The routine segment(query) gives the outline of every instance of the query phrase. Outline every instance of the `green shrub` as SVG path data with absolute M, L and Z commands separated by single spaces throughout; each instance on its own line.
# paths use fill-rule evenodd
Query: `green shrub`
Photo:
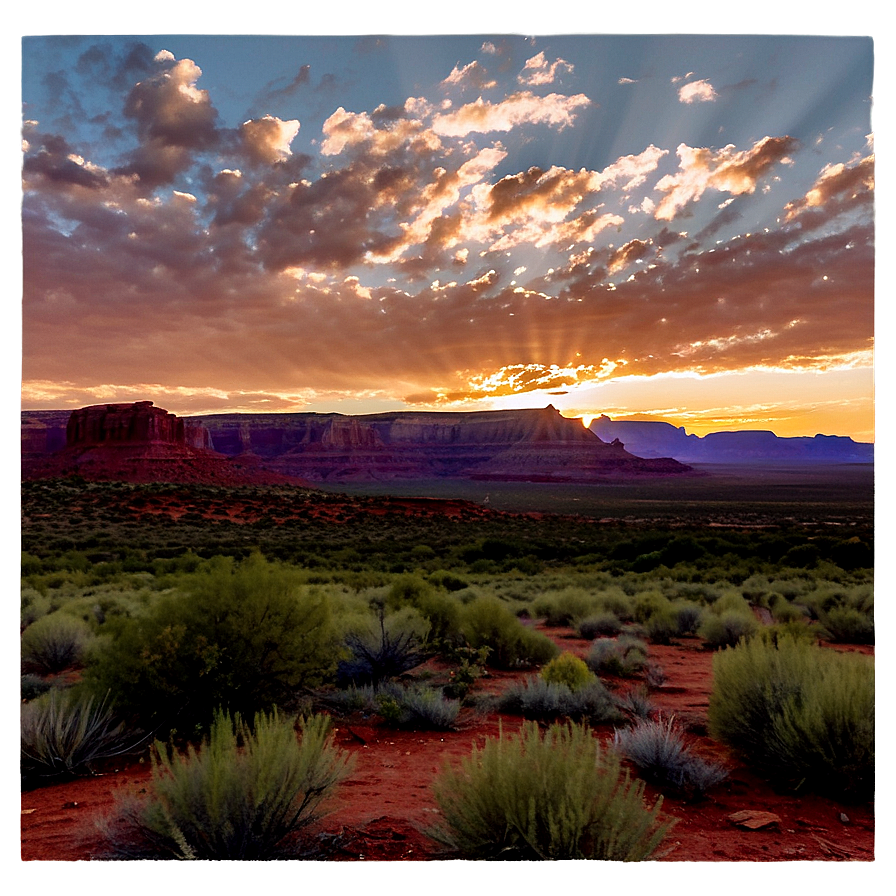
M 661 787 L 669 787 L 692 797 L 700 796 L 710 787 L 724 780 L 728 774 L 721 765 L 709 762 L 694 754 L 689 746 L 685 744 L 682 734 L 676 725 L 673 717 L 664 722 L 662 718 L 654 719 L 640 719 L 631 728 L 617 729 L 614 735 L 614 747 L 623 756 L 632 762 L 645 779 Z
M 610 611 L 606 611 L 589 616 L 577 623 L 577 632 L 583 638 L 591 640 L 599 636 L 614 636 L 620 633 L 623 627 L 622 623 L 616 614 Z
M 653 613 L 644 624 L 644 632 L 651 641 L 656 644 L 669 645 L 673 639 L 679 635 L 679 618 L 677 613 L 671 606 Z
M 839 652 L 783 638 L 775 645 L 756 639 L 717 653 L 713 660 L 714 679 L 709 708 L 710 734 L 729 745 L 761 774 L 782 785 L 862 800 L 873 796 L 874 762 L 874 666 L 872 658 Z
M 612 675 L 622 677 L 629 677 L 637 674 L 643 670 L 647 663 L 647 646 L 642 640 L 626 635 L 622 635 L 617 639 L 598 639 L 594 641 L 585 659 L 586 664 L 590 670 L 599 675 Z
M 217 707 L 248 717 L 277 705 L 287 705 L 299 689 L 317 686 L 334 674 L 340 641 L 332 624 L 328 597 L 300 584 L 296 571 L 267 562 L 256 554 L 239 565 L 220 558 L 184 581 L 183 590 L 159 597 L 143 615 L 106 622 L 111 636 L 101 638 L 102 649 L 94 652 L 84 674 L 85 685 L 95 694 L 110 691 L 118 709 L 162 733 L 173 725 L 187 735 L 207 727 Z
M 632 861 L 651 858 L 671 826 L 659 819 L 661 799 L 650 809 L 643 802 L 643 782 L 632 782 L 612 751 L 603 751 L 588 728 L 554 724 L 542 736 L 536 723 L 527 723 L 517 736 L 490 738 L 456 769 L 446 766 L 434 785 L 435 796 L 444 820 L 430 835 L 461 857 L 475 859 L 588 859 Z
M 298 838 L 303 829 L 322 816 L 324 804 L 353 767 L 349 754 L 331 744 L 328 718 L 314 715 L 301 723 L 301 738 L 297 740 L 294 719 L 281 717 L 275 710 L 272 714 L 257 714 L 251 730 L 240 718 L 218 712 L 198 751 L 190 747 L 186 754 L 173 754 L 157 742 L 151 783 L 145 800 L 131 795 L 120 800 L 113 815 L 103 824 L 113 855 L 136 858 L 264 860 L 294 854 L 300 846 Z
M 140 733 L 127 732 L 103 701 L 95 702 L 92 697 L 79 696 L 71 691 L 61 692 L 57 689 L 51 690 L 21 707 L 21 770 L 23 778 L 30 781 L 91 772 L 94 763 L 135 749 L 140 743 Z
M 582 589 L 576 588 L 567 588 L 560 591 L 545 594 L 533 601 L 532 606 L 532 616 L 539 618 L 544 618 L 547 624 L 553 626 L 569 625 L 593 612 L 598 604 L 598 597 Z
M 21 637 L 21 654 L 22 666 L 25 671 L 36 672 L 43 674 L 54 674 L 80 665 L 92 636 L 89 627 L 82 621 L 66 614 L 56 612 L 40 618 L 26 628 Z
M 635 622 L 641 623 L 645 623 L 658 612 L 666 611 L 670 608 L 670 603 L 666 597 L 658 591 L 648 591 L 640 593 L 634 598 L 632 606 L 632 615 Z
M 397 701 L 402 714 L 395 724 L 404 727 L 429 730 L 450 730 L 455 727 L 460 707 L 459 700 L 446 698 L 438 688 L 413 686 L 404 689 Z
M 568 652 L 564 652 L 548 662 L 540 672 L 540 678 L 549 683 L 565 684 L 570 690 L 574 692 L 586 686 L 594 681 L 595 677 L 582 659 Z
M 827 639 L 836 643 L 855 644 L 874 644 L 875 640 L 874 622 L 871 615 L 849 606 L 836 606 L 821 615 L 822 633 Z
M 740 611 L 730 610 L 717 615 L 713 613 L 708 613 L 698 631 L 699 635 L 709 648 L 718 648 L 735 645 L 743 639 L 748 639 L 757 632 L 759 625 L 752 613 L 744 613 Z
M 574 691 L 566 684 L 558 682 L 549 682 L 537 676 L 513 684 L 504 691 L 497 704 L 500 711 L 546 722 L 567 718 L 596 724 L 618 721 L 620 717 L 616 704 L 606 687 L 596 679 Z
M 475 649 L 486 647 L 490 648 L 489 663 L 498 668 L 509 669 L 545 663 L 558 654 L 559 650 L 551 639 L 539 632 L 525 627 L 515 615 L 497 598 L 483 596 L 464 606 L 461 623 L 461 630 L 469 646 Z
M 702 607 L 690 601 L 685 600 L 673 602 L 673 610 L 676 619 L 677 633 L 680 636 L 696 634 L 704 616 L 704 611 Z

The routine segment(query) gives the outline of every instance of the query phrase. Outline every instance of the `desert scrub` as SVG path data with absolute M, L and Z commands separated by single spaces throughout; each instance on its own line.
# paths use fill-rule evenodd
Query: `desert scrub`
M 344 642 L 349 654 L 348 658 L 340 661 L 337 668 L 337 681 L 341 684 L 351 683 L 376 685 L 395 677 L 423 663 L 427 658 L 426 639 L 430 626 L 416 611 L 409 607 L 392 614 L 386 615 L 385 606 L 376 607 L 376 616 L 346 634 Z
M 567 684 L 559 682 L 549 682 L 538 676 L 531 676 L 523 681 L 514 683 L 498 698 L 497 705 L 499 711 L 549 723 L 558 719 L 569 719 L 596 724 L 619 721 L 621 714 L 607 688 L 597 678 L 573 691 Z
M 127 732 L 104 701 L 96 701 L 91 697 L 57 689 L 51 690 L 21 707 L 21 771 L 23 779 L 29 783 L 69 775 L 90 774 L 94 763 L 137 749 L 141 744 L 140 732 Z
M 525 627 L 506 605 L 496 598 L 484 595 L 464 606 L 460 628 L 469 646 L 475 649 L 489 647 L 489 664 L 501 669 L 509 669 L 545 663 L 558 654 L 559 650 L 551 639 L 539 632 Z
M 647 663 L 647 645 L 640 639 L 627 635 L 620 635 L 618 639 L 602 638 L 594 640 L 585 659 L 585 663 L 591 671 L 599 675 L 613 675 L 621 677 L 630 677 L 636 675 L 644 669 Z
M 54 674 L 80 665 L 92 637 L 89 627 L 79 619 L 64 613 L 54 612 L 40 618 L 26 628 L 21 637 L 21 662 L 24 671 L 45 674 Z
M 692 798 L 702 796 L 707 789 L 725 779 L 727 772 L 720 764 L 707 761 L 694 754 L 691 747 L 685 744 L 683 736 L 673 717 L 666 720 L 642 718 L 629 728 L 617 729 L 614 734 L 614 748 L 623 756 L 635 765 L 642 777 L 662 788 L 671 788 Z
M 595 681 L 595 677 L 582 659 L 568 652 L 564 652 L 552 659 L 544 666 L 539 674 L 544 681 L 550 683 L 564 684 L 572 691 L 576 691 Z
M 301 689 L 317 687 L 334 675 L 340 644 L 331 619 L 329 596 L 301 583 L 294 571 L 254 555 L 240 564 L 218 557 L 200 571 L 184 580 L 179 590 L 159 596 L 143 615 L 106 621 L 109 634 L 98 638 L 101 649 L 92 650 L 83 681 L 93 694 L 111 692 L 117 708 L 147 730 L 154 729 L 161 735 L 173 727 L 188 737 L 207 728 L 218 706 L 251 719 L 253 713 L 288 704 Z
M 579 621 L 576 627 L 578 634 L 583 638 L 591 640 L 599 636 L 614 636 L 620 633 L 623 627 L 622 623 L 616 614 L 610 611 L 604 611 L 587 617 Z
M 759 630 L 759 624 L 750 611 L 732 610 L 727 610 L 718 615 L 714 613 L 707 613 L 698 631 L 699 636 L 703 639 L 707 647 L 715 649 L 735 645 L 742 640 L 749 639 Z
M 822 636 L 835 643 L 856 644 L 875 644 L 875 633 L 872 612 L 864 612 L 851 606 L 836 606 L 820 614 Z
M 713 686 L 709 706 L 709 730 L 713 737 L 729 745 L 762 775 L 789 789 L 817 791 L 846 799 L 863 800 L 873 797 L 874 767 L 874 658 L 839 652 L 783 637 L 775 645 L 758 638 L 717 653 L 713 659 Z
M 594 859 L 626 861 L 646 860 L 652 856 L 671 826 L 660 819 L 661 798 L 649 809 L 643 799 L 644 783 L 631 780 L 612 751 L 603 751 L 587 726 L 553 725 L 542 735 L 535 722 L 525 724 L 517 735 L 488 738 L 481 750 L 476 747 L 457 769 L 447 765 L 434 784 L 434 793 L 444 821 L 429 834 L 459 857 L 475 859 Z
M 569 587 L 559 591 L 547 593 L 533 600 L 531 611 L 533 616 L 537 618 L 544 618 L 547 624 L 552 626 L 571 625 L 576 621 L 594 612 L 599 602 L 597 596 L 583 589 L 574 587 Z
M 387 723 L 396 727 L 429 730 L 450 730 L 455 728 L 460 708 L 460 700 L 446 698 L 440 689 L 417 685 L 397 687 L 390 693 L 384 694 L 379 701 L 378 710 Z
M 296 737 L 296 720 L 274 712 L 257 714 L 251 727 L 239 718 L 219 711 L 198 750 L 190 746 L 186 753 L 175 753 L 157 742 L 153 760 L 152 777 L 145 799 L 134 795 L 122 797 L 103 826 L 112 856 L 122 858 L 219 859 L 251 860 L 293 855 L 301 848 L 300 836 L 305 827 L 323 817 L 325 804 L 352 769 L 350 754 L 334 746 L 329 734 L 329 719 L 316 715 L 300 722 L 301 736 Z

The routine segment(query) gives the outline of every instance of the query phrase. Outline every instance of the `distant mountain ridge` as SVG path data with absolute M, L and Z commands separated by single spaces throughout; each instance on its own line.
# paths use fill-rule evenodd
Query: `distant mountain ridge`
M 713 432 L 701 437 L 686 432 L 684 428 L 662 421 L 614 420 L 604 414 L 593 420 L 589 428 L 604 441 L 617 439 L 624 443 L 627 450 L 641 457 L 672 457 L 684 463 L 759 463 L 771 461 L 809 463 L 874 463 L 874 444 L 854 441 L 851 437 L 818 434 L 811 437 L 781 437 L 770 431 L 758 430 Z

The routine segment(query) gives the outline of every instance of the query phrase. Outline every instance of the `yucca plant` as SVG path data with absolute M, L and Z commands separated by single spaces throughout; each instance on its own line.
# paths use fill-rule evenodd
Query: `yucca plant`
M 21 770 L 23 778 L 32 781 L 65 775 L 90 774 L 94 763 L 138 749 L 142 742 L 140 734 L 126 731 L 104 700 L 96 702 L 93 697 L 53 689 L 21 707 Z
M 604 751 L 586 726 L 552 725 L 543 735 L 535 722 L 526 723 L 517 735 L 487 739 L 481 750 L 477 748 L 456 768 L 447 765 L 434 784 L 434 793 L 444 821 L 429 833 L 458 857 L 477 859 L 594 859 L 633 861 L 651 858 L 672 825 L 660 819 L 661 797 L 651 808 L 644 804 L 644 782 L 632 781 L 613 751 Z
M 86 648 L 93 635 L 86 623 L 76 617 L 56 612 L 38 619 L 25 629 L 21 638 L 21 656 L 23 669 L 28 672 L 37 672 L 43 674 L 53 674 L 80 665 Z
M 351 756 L 331 743 L 328 717 L 316 715 L 300 722 L 301 737 L 297 739 L 295 719 L 282 717 L 276 711 L 256 715 L 251 729 L 240 717 L 217 711 L 209 734 L 198 750 L 190 746 L 186 753 L 173 753 L 157 742 L 149 794 L 143 799 L 131 795 L 120 800 L 112 817 L 102 824 L 113 856 L 133 858 L 202 859 L 265 859 L 297 853 L 300 833 L 323 815 L 323 805 L 352 769 Z

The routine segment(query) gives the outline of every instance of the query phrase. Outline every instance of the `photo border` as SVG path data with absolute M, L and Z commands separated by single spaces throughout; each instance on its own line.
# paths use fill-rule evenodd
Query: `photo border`
M 2 351 L 2 475 L 3 657 L 2 828 L 0 893 L 211 893 L 721 893 L 890 893 L 894 892 L 893 739 L 894 303 L 894 4 L 890 2 L 635 2 L 434 2 L 216 2 L 31 2 L 16 0 L 0 4 L 2 19 L 2 226 L 0 300 Z M 875 862 L 676 863 L 640 864 L 562 862 L 525 864 L 452 862 L 112 863 L 21 862 L 18 766 L 19 659 L 18 654 L 19 491 L 21 362 L 21 211 L 20 90 L 22 37 L 39 33 L 216 34 L 270 33 L 413 34 L 466 33 L 475 34 L 750 33 L 790 31 L 802 33 L 864 33 L 874 38 L 876 63 L 875 128 L 877 233 L 875 323 L 875 476 L 878 704 L 878 792 Z

